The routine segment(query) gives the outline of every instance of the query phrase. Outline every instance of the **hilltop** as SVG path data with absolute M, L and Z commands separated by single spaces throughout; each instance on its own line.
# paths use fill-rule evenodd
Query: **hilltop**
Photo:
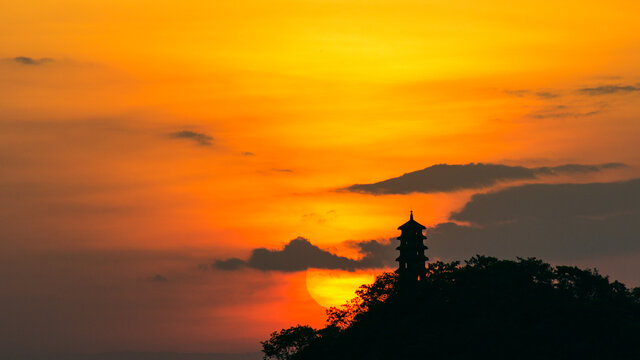
M 640 358 L 640 350 L 636 340 L 640 338 L 640 288 L 630 289 L 620 282 L 610 280 L 596 271 L 568 266 L 552 266 L 537 259 L 500 260 L 492 257 L 476 256 L 462 264 L 437 262 L 427 264 L 426 278 L 415 285 L 400 283 L 395 273 L 383 273 L 373 284 L 362 286 L 354 299 L 343 306 L 327 310 L 327 326 L 321 330 L 301 325 L 272 333 L 271 338 L 262 343 L 266 359 L 435 359 L 486 358 L 573 359 Z

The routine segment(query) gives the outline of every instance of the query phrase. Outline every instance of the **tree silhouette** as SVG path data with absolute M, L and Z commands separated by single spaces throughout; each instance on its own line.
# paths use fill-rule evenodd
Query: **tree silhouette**
M 300 351 L 318 336 L 317 331 L 309 326 L 298 325 L 293 327 L 272 333 L 270 339 L 261 343 L 263 346 L 263 351 L 265 354 L 265 358 L 272 358 L 280 360 L 287 360 L 292 358 L 292 356 Z
M 426 278 L 414 287 L 402 287 L 394 273 L 384 273 L 372 284 L 362 286 L 347 304 L 327 310 L 327 327 L 319 330 L 299 326 L 272 334 L 271 339 L 263 343 L 265 359 L 387 359 L 494 358 L 540 359 L 545 358 L 579 359 L 640 358 L 640 350 L 636 345 L 640 335 L 640 288 L 629 290 L 625 285 L 602 276 L 595 271 L 566 266 L 554 267 L 537 259 L 499 260 L 492 257 L 476 256 L 462 264 L 437 262 L 428 264 Z M 275 349 L 289 349 L 283 353 Z

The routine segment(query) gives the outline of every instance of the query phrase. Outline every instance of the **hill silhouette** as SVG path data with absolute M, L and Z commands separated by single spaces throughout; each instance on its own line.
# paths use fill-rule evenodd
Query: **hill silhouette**
M 537 259 L 499 260 L 493 257 L 475 256 L 463 264 L 436 262 L 428 264 L 426 279 L 414 285 L 399 283 L 396 273 L 383 273 L 372 285 L 363 285 L 356 293 L 357 297 L 342 306 L 328 309 L 327 326 L 321 330 L 301 325 L 272 333 L 270 338 L 262 343 L 266 359 L 445 359 L 477 358 L 544 359 L 640 359 L 640 287 L 630 290 L 621 283 L 600 275 L 596 271 L 567 266 L 552 266 Z

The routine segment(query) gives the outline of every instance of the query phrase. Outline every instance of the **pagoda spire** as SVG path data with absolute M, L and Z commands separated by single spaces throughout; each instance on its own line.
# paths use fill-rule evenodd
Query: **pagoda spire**
M 423 280 L 426 275 L 426 268 L 425 263 L 428 259 L 424 253 L 427 248 L 422 241 L 427 238 L 422 234 L 426 227 L 417 222 L 413 218 L 413 211 L 411 211 L 409 221 L 398 227 L 402 234 L 396 239 L 400 240 L 400 245 L 396 248 L 400 253 L 399 257 L 395 260 L 399 262 L 399 268 L 395 271 L 399 276 L 400 283 L 414 283 Z

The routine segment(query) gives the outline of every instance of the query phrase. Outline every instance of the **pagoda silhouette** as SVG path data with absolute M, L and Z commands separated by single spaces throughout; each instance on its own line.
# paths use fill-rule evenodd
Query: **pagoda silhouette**
M 400 240 L 400 245 L 396 248 L 400 253 L 399 257 L 395 260 L 399 262 L 399 266 L 396 272 L 399 277 L 400 284 L 414 284 L 424 279 L 426 275 L 426 268 L 425 263 L 428 259 L 424 253 L 427 248 L 422 241 L 427 238 L 422 232 L 427 228 L 413 219 L 413 212 L 411 211 L 409 221 L 398 227 L 402 234 L 396 239 Z

